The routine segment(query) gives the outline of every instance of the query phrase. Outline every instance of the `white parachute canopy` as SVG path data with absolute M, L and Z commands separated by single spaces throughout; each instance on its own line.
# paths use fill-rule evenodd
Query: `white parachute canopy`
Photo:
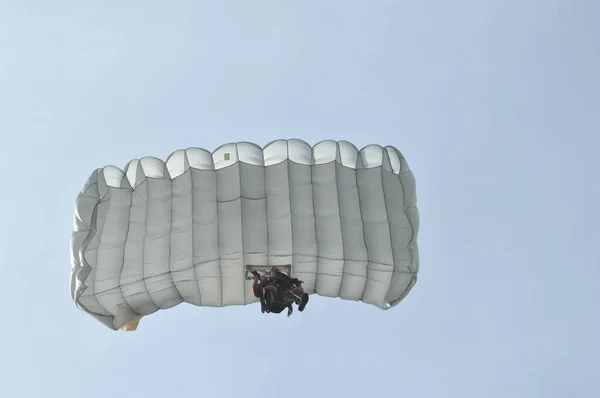
M 71 241 L 71 295 L 77 306 L 112 329 L 135 330 L 141 317 L 185 302 L 199 306 L 219 307 L 250 304 L 259 300 L 253 296 L 252 281 L 247 276 L 246 265 L 279 266 L 290 265 L 292 275 L 303 281 L 306 293 L 367 303 L 385 309 L 395 306 L 406 296 L 416 282 L 419 266 L 417 238 L 419 223 L 414 176 L 400 151 L 390 146 L 370 145 L 360 150 L 349 142 L 323 141 L 312 147 L 303 140 L 276 140 L 263 148 L 247 142 L 225 144 L 213 152 L 198 148 L 175 151 L 166 161 L 151 157 L 130 161 L 124 170 L 111 166 L 94 170 L 75 201 L 74 229 Z

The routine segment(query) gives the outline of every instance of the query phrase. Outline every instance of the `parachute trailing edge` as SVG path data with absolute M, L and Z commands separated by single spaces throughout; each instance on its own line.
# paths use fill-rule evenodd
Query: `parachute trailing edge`
M 415 285 L 419 268 L 418 232 L 419 223 L 414 176 L 401 152 L 392 146 L 369 145 L 360 150 L 347 141 L 323 141 L 313 146 L 301 140 L 276 140 L 263 147 L 245 142 L 225 144 L 212 152 L 199 148 L 174 151 L 165 162 L 152 156 L 130 161 L 124 169 L 110 166 L 94 170 L 75 200 L 74 228 L 71 239 L 71 296 L 78 307 L 112 329 L 135 329 L 140 318 L 184 302 L 199 306 L 219 307 L 250 304 L 257 301 L 252 292 L 252 282 L 245 277 L 246 265 L 280 266 L 290 264 L 292 276 L 303 280 L 306 293 L 367 303 L 386 310 L 399 303 Z

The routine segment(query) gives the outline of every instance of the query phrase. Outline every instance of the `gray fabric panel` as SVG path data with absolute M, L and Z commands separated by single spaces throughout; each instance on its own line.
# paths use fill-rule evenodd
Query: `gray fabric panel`
M 287 161 L 265 168 L 265 176 L 267 207 L 268 247 L 268 265 L 283 265 L 292 263 L 292 251 L 293 247 L 292 240 L 291 211 Z
M 148 189 L 147 187 L 149 180 L 145 180 L 133 190 L 131 203 L 129 228 L 127 240 L 125 246 L 125 252 L 123 268 L 120 280 L 125 300 L 132 309 L 132 310 L 141 315 L 147 315 L 156 312 L 159 308 L 153 300 L 152 295 L 149 293 L 145 277 L 144 255 L 146 242 L 146 230 L 148 199 Z
M 338 294 L 340 298 L 348 300 L 360 300 L 366 284 L 368 256 L 364 238 L 364 228 L 361 213 L 358 188 L 357 183 L 356 171 L 336 163 L 336 177 L 339 204 L 344 258 L 343 276 Z
M 217 183 L 215 171 L 209 170 L 199 170 L 191 169 L 192 173 L 193 200 L 193 261 L 201 299 L 201 306 L 221 306 L 221 274 L 219 258 L 219 225 L 217 217 Z
M 201 305 L 200 294 L 195 271 L 193 252 L 193 217 L 192 186 L 192 172 L 189 170 L 173 180 L 172 187 L 172 208 L 171 215 L 172 219 L 171 228 L 170 268 L 173 281 L 184 301 L 196 305 Z
M 182 302 L 182 298 L 175 286 L 170 271 L 170 256 L 171 244 L 170 240 L 171 228 L 171 200 L 172 196 L 170 179 L 157 179 L 147 178 L 146 183 L 147 200 L 146 213 L 146 229 L 143 258 L 143 268 L 145 285 L 152 300 L 159 309 L 167 309 Z
M 72 299 L 76 300 L 75 292 L 80 290 L 81 286 L 80 285 L 82 281 L 76 275 L 83 269 L 79 257 L 79 248 L 81 248 L 85 240 L 89 234 L 89 230 L 75 230 L 72 234 L 70 242 L 71 260 L 71 266 L 70 291 Z
M 336 297 L 340 289 L 344 264 L 344 259 L 339 204 L 337 190 L 335 161 L 327 164 L 316 165 L 312 166 L 312 178 L 318 249 L 318 270 L 315 289 L 318 294 L 331 297 Z
M 364 228 L 365 242 L 368 254 L 367 280 L 361 301 L 378 306 L 383 306 L 386 293 L 389 287 L 394 266 L 389 229 L 382 185 L 381 168 L 357 169 L 357 183 L 359 188 L 360 206 Z
M 227 144 L 212 153 L 196 148 L 174 152 L 165 163 L 153 157 L 130 161 L 124 171 L 112 166 L 94 171 L 77 197 L 71 243 L 71 295 L 78 306 L 109 327 L 117 329 L 137 315 L 146 315 L 184 302 L 204 306 L 242 305 L 256 302 L 251 289 L 252 282 L 244 279 L 245 265 L 293 265 L 293 274 L 304 281 L 306 292 L 352 300 L 361 300 L 383 309 L 390 308 L 402 300 L 414 285 L 419 268 L 418 236 L 419 222 L 414 177 L 400 151 L 392 147 L 368 146 L 359 151 L 349 142 L 324 141 L 312 147 L 300 140 L 280 140 L 261 148 L 249 143 Z
M 413 278 L 413 274 L 408 268 L 413 260 L 412 255 L 409 249 L 409 245 L 413 234 L 404 209 L 405 201 L 402 185 L 398 183 L 398 176 L 382 171 L 382 178 L 384 193 L 385 205 L 389 226 L 392 251 L 393 255 L 394 271 L 388 292 L 384 301 L 389 302 L 396 300 L 408 287 Z
M 267 204 L 265 182 L 265 170 L 263 166 L 244 164 L 240 165 L 241 200 L 242 207 L 241 211 L 242 219 L 242 233 L 243 265 L 249 264 L 253 265 L 268 264 L 267 208 Z M 246 280 L 244 291 L 244 302 L 249 303 L 255 301 L 252 289 L 252 282 Z M 239 272 L 244 272 L 243 267 Z
M 124 254 L 129 224 L 129 212 L 131 205 L 131 191 L 117 188 L 108 188 L 107 210 L 104 221 L 100 242 L 97 253 L 96 271 L 94 277 L 94 291 L 100 305 L 116 318 L 115 323 L 126 322 L 137 315 L 126 302 L 120 286 L 120 277 L 124 263 Z
M 109 204 L 105 201 L 99 203 L 95 209 L 95 218 L 91 230 L 94 231 L 91 238 L 87 244 L 87 248 L 84 254 L 84 262 L 91 268 L 85 282 L 86 289 L 81 296 L 79 300 L 84 307 L 94 314 L 113 316 L 108 310 L 101 305 L 96 294 L 95 282 L 98 269 L 97 265 L 98 255 L 98 250 L 101 241 L 101 237 L 105 223 L 105 219 Z
M 293 275 L 304 282 L 303 286 L 306 292 L 313 293 L 315 287 L 317 271 L 317 239 L 316 235 L 311 166 L 299 164 L 291 161 L 288 164 L 288 172 L 290 188 L 290 205 L 292 221 L 293 249 Z
M 112 321 L 111 317 L 105 316 L 91 312 L 81 299 L 87 288 L 86 281 L 92 269 L 85 259 L 85 250 L 93 236 L 93 229 L 96 223 L 97 206 L 100 196 L 98 191 L 97 180 L 100 169 L 96 169 L 90 176 L 85 183 L 76 200 L 74 211 L 74 230 L 71 240 L 71 295 L 78 307 L 87 312 L 92 314 L 95 318 L 110 326 Z M 93 307 L 93 301 L 93 299 L 88 299 L 92 304 L 87 304 Z
M 217 196 L 218 204 L 219 252 L 222 290 L 221 305 L 233 305 L 245 302 L 244 290 L 243 267 L 242 227 L 240 167 L 240 162 L 216 171 L 217 179 Z

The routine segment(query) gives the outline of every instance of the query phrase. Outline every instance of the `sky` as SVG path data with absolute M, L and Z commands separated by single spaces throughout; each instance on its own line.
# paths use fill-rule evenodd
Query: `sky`
M 599 2 L 593 0 L 317 1 L 105 1 L 101 2 L 0 0 L 0 163 L 3 181 L 0 197 L 0 297 L 3 307 L 0 334 L 0 391 L 1 397 L 238 397 L 546 397 L 600 397 L 600 289 L 598 151 L 600 147 L 600 89 Z M 387 312 L 363 303 L 313 296 L 305 312 L 290 317 L 261 315 L 258 305 L 215 309 L 181 305 L 143 319 L 136 333 L 114 332 L 75 307 L 69 293 L 70 251 L 74 200 L 92 170 L 105 165 L 123 166 L 132 159 L 150 155 L 164 159 L 175 150 L 195 146 L 212 150 L 227 142 L 250 141 L 262 145 L 279 138 L 301 138 L 313 145 L 324 139 L 349 140 L 359 147 L 369 144 L 392 145 L 402 151 L 415 175 L 420 215 L 420 274 L 414 290 L 396 307 Z

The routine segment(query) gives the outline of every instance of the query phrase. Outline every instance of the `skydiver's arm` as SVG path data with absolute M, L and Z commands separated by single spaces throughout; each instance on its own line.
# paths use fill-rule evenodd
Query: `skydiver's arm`
M 262 289 L 260 289 L 259 284 L 259 277 L 257 276 L 254 277 L 253 288 L 253 292 L 256 298 L 262 298 Z

